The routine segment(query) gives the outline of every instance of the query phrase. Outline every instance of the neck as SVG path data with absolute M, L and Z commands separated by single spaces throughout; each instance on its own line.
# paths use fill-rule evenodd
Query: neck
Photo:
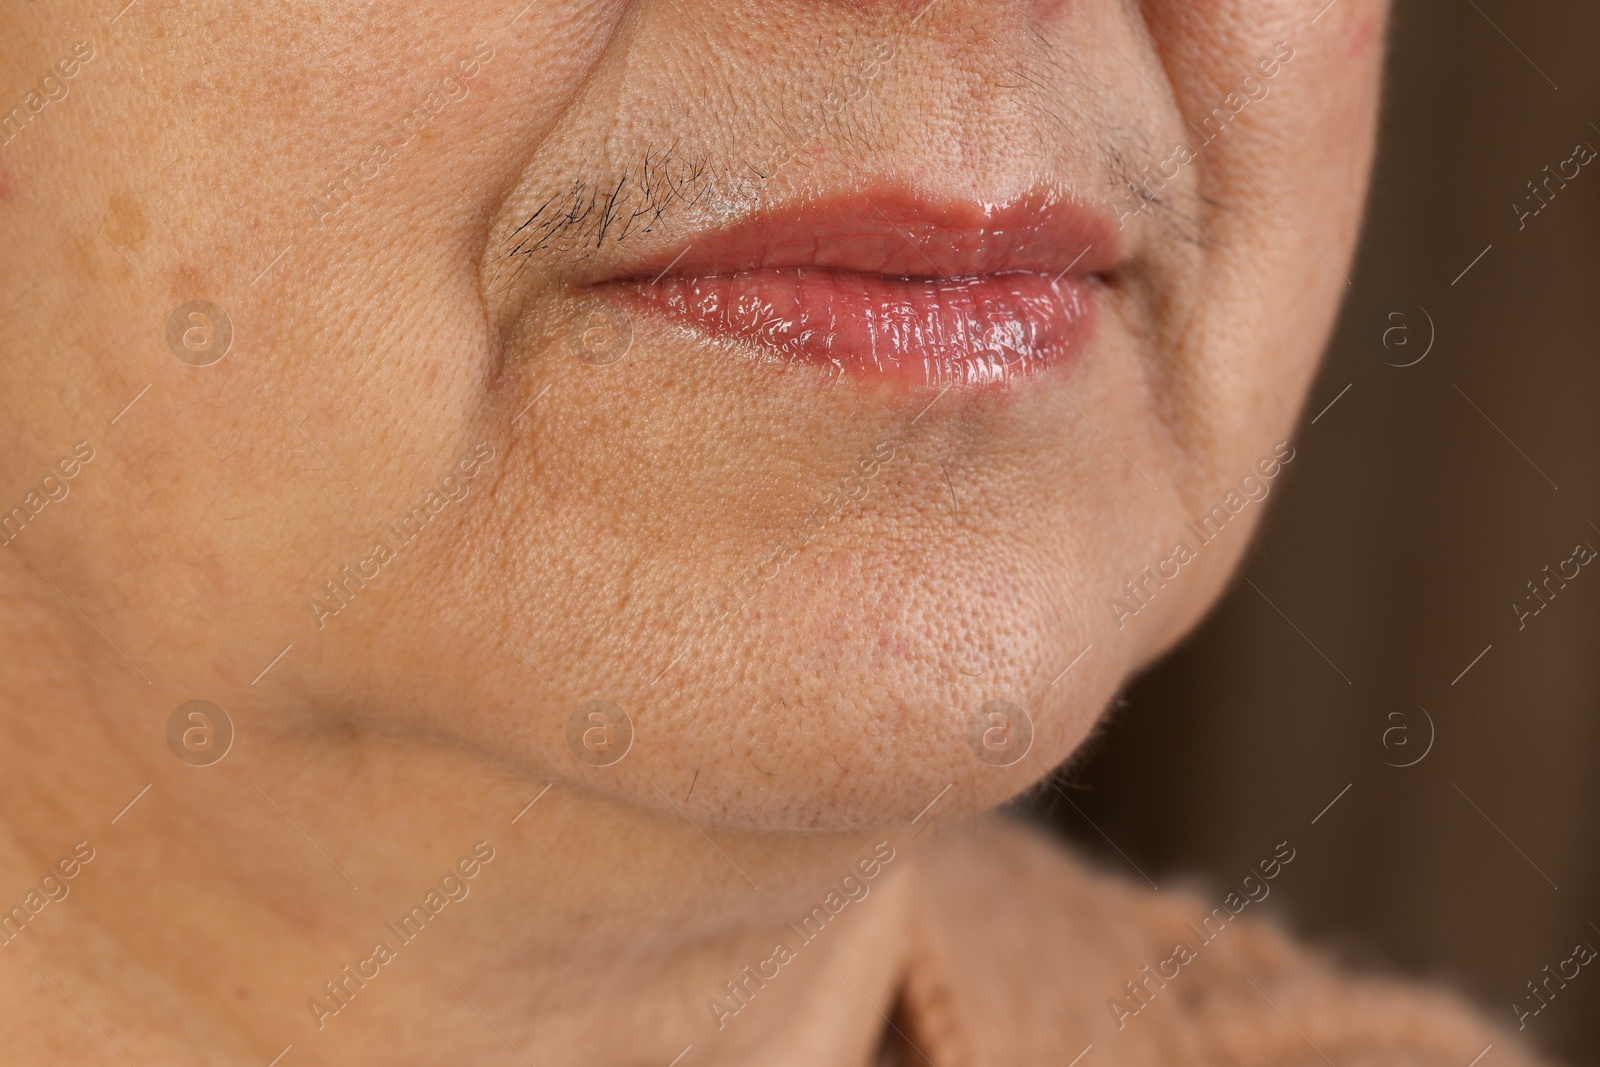
M 39 1009 L 12 1011 L 0 1039 L 43 1056 L 80 1056 L 86 1018 L 136 1063 L 169 1061 L 196 1045 L 264 1064 L 292 1045 L 282 1063 L 421 1063 L 511 1056 L 569 1063 L 670 1062 L 692 1044 L 694 1063 L 867 1062 L 903 960 L 909 856 L 883 865 L 882 835 L 734 833 L 623 805 L 597 794 L 547 782 L 434 740 L 331 725 L 314 710 L 239 698 L 230 709 L 236 738 L 224 759 L 206 768 L 183 764 L 166 746 L 167 716 L 196 694 L 142 681 L 67 606 L 13 598 L 0 630 L 15 651 L 0 672 L 0 907 L 22 909 L 0 932 L 0 986 Z

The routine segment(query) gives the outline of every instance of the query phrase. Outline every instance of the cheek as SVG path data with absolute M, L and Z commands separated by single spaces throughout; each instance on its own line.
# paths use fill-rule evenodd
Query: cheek
M 1250 469 L 1257 456 L 1290 433 L 1348 282 L 1374 142 L 1384 4 L 1371 0 L 1341 0 L 1313 25 L 1314 5 L 1228 0 L 1200 4 L 1154 0 L 1144 6 L 1184 115 L 1206 114 L 1264 58 L 1275 58 L 1281 67 L 1265 99 L 1249 104 L 1223 135 L 1202 149 L 1194 168 L 1202 198 L 1205 284 L 1186 296 L 1195 311 L 1168 339 L 1168 418 L 1192 454 L 1206 456 L 1207 478 L 1180 488 L 1190 506 L 1200 506 Z

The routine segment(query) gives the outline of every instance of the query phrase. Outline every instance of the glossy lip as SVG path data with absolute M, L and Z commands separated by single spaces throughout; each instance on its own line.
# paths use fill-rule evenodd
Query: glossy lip
M 838 375 L 888 383 L 906 390 L 1000 384 L 1071 362 L 1093 336 L 1097 288 L 1123 258 L 1116 231 L 1106 218 L 1063 197 L 1031 196 L 1006 205 L 938 202 L 891 190 L 876 195 L 817 198 L 771 210 L 626 265 L 597 288 L 619 292 L 633 306 L 718 338 L 744 341 L 784 364 L 808 363 L 832 369 Z

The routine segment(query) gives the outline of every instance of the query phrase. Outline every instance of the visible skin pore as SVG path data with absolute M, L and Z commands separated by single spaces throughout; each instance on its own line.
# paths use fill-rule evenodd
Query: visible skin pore
M 1371 153 L 1386 3 L 1308 0 L 943 0 L 936 6 L 856 0 L 537 0 L 523 12 L 483 0 L 345 7 L 143 0 L 122 12 L 68 0 L 0 13 L 0 109 L 20 100 L 82 40 L 94 55 L 0 152 L 0 510 L 19 505 L 81 440 L 95 455 L 0 551 L 0 900 L 8 908 L 81 839 L 96 855 L 0 954 L 0 1061 L 63 1063 L 177 1063 L 317 1064 L 516 1063 L 509 1041 L 539 1064 L 667 1063 L 691 1042 L 696 1064 L 864 1063 L 904 958 L 902 905 L 917 833 L 1015 797 L 1069 757 L 1122 683 L 1196 623 L 1226 582 L 1264 508 L 1253 504 L 1122 627 L 1106 604 L 1289 435 L 1345 286 Z M 598 368 L 570 356 L 573 323 L 606 273 L 750 209 L 891 178 L 934 196 L 1003 202 L 1048 185 L 1117 217 L 1129 177 L 1165 158 L 1282 41 L 1295 56 L 1121 233 L 1128 262 L 1105 287 L 1099 336 L 1060 390 L 1043 385 L 975 396 L 888 398 L 638 317 L 626 359 Z M 704 1006 L 881 840 L 898 854 L 855 911 L 719 1032 Z M 458 903 L 319 1030 L 306 1004 L 481 840 L 496 850 Z M 883 441 L 896 457 L 731 619 L 708 608 Z M 1036 732 L 1028 757 L 1005 769 L 979 761 L 965 740 L 969 712 L 996 698 L 1027 708 Z M 565 742 L 573 709 L 598 697 L 630 712 L 634 747 L 608 768 L 579 763 Z M 188 767 L 167 748 L 172 710 L 199 698 L 225 708 L 236 737 L 221 763 Z M 166 321 L 192 299 L 224 307 L 235 331 L 227 358 L 202 368 L 173 357 Z M 820 128 L 804 117 L 885 40 L 896 57 Z M 394 553 L 335 615 L 308 606 L 381 541 Z M 445 501 L 403 547 L 388 530 L 433 489 Z M 420 106 L 427 121 L 381 163 L 372 148 Z M 567 223 L 516 231 L 578 188 Z M 440 480 L 476 455 L 468 495 L 451 501 Z M 772 177 L 740 186 L 751 160 L 786 160 Z

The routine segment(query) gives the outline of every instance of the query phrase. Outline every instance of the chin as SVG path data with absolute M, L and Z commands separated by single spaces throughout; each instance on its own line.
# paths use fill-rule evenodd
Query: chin
M 1041 781 L 1080 746 L 1144 650 L 1132 640 L 1115 641 L 1087 608 L 1093 597 L 1049 596 L 1058 583 L 1018 578 L 1031 568 L 998 565 L 954 579 L 936 569 L 905 572 L 895 562 L 839 551 L 803 564 L 791 587 L 769 589 L 770 601 L 753 604 L 664 672 L 618 671 L 604 699 L 628 710 L 633 732 L 631 749 L 613 765 L 587 766 L 549 744 L 554 729 L 588 693 L 553 709 L 530 750 L 552 779 L 676 817 L 680 811 L 704 828 L 769 833 L 920 832 L 926 825 L 994 808 Z M 1162 625 L 1150 618 L 1149 636 Z

